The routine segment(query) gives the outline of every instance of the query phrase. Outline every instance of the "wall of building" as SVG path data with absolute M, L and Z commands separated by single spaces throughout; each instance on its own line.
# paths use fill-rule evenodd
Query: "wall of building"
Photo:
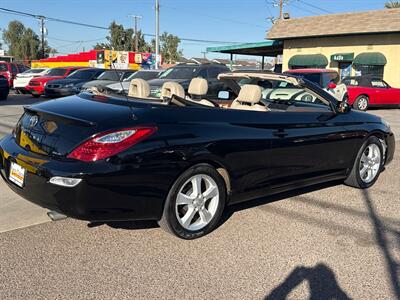
M 384 34 L 361 35 L 333 37 L 311 38 L 284 40 L 283 63 L 283 71 L 288 70 L 288 62 L 291 57 L 295 55 L 316 54 L 322 54 L 326 56 L 329 62 L 328 68 L 338 70 L 338 62 L 331 62 L 331 55 L 338 53 L 354 53 L 354 57 L 361 53 L 368 52 L 379 52 L 386 56 L 387 62 L 384 69 L 384 80 L 394 87 L 400 87 L 400 33 Z M 355 75 L 355 69 L 352 67 L 352 75 Z

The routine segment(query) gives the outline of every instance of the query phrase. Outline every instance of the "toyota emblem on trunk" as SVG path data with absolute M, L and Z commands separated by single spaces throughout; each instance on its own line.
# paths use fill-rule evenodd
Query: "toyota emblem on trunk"
M 35 114 L 35 116 L 32 116 L 29 120 L 29 124 L 28 124 L 30 128 L 33 128 L 38 122 L 38 118 Z

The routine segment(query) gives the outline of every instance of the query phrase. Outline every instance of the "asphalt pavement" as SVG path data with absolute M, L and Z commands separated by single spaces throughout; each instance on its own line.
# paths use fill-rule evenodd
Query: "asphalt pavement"
M 398 149 L 394 160 L 381 175 L 374 187 L 363 191 L 336 183 L 260 199 L 229 208 L 220 227 L 208 236 L 194 241 L 179 240 L 163 232 L 155 222 L 129 222 L 105 224 L 94 224 L 70 219 L 15 229 L 41 222 L 29 221 L 29 217 L 45 216 L 45 211 L 32 206 L 19 210 L 28 203 L 14 195 L 0 182 L 0 234 L 0 299 L 274 299 L 400 299 L 400 192 L 398 188 L 400 181 L 400 150 Z M 6 106 L 0 103 L 0 130 L 9 131 L 21 111 L 20 103 L 27 101 L 26 96 L 13 96 Z M 399 140 L 399 110 L 370 110 L 389 121 Z M 14 211 L 8 210 L 14 204 Z

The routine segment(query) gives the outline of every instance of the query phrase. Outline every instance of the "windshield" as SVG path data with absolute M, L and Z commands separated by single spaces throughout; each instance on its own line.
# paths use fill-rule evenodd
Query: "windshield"
M 158 72 L 146 71 L 138 71 L 133 74 L 132 74 L 126 79 L 123 81 L 130 81 L 133 79 L 138 78 L 146 80 L 154 79 L 157 78 L 158 74 L 159 74 Z
M 72 73 L 68 76 L 66 77 L 69 79 L 88 79 L 92 78 L 92 77 L 96 71 L 94 70 L 88 69 L 90 70 L 77 70 Z
M 119 81 L 120 78 L 122 74 L 122 72 L 114 71 L 104 71 L 98 78 L 98 80 L 104 80 L 115 81 Z
M 168 69 L 159 76 L 160 79 L 191 79 L 195 77 L 199 69 L 198 67 L 176 67 Z
M 67 71 L 67 69 L 61 68 L 53 68 L 55 69 L 50 69 L 48 73 L 46 74 L 49 76 L 64 76 Z
M 24 70 L 23 74 L 37 74 L 42 72 L 46 70 L 47 69 L 29 69 L 25 71 Z

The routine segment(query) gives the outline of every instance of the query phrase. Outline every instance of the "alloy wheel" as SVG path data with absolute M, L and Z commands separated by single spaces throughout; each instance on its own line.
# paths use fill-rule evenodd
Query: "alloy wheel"
M 381 164 L 381 153 L 379 148 L 377 144 L 372 143 L 367 146 L 363 152 L 360 161 L 359 168 L 359 172 L 361 180 L 365 183 L 369 183 L 373 181 L 379 172 Z
M 362 98 L 359 98 L 358 102 L 358 106 L 359 110 L 365 110 L 367 109 L 368 103 L 367 99 L 364 97 L 360 97 Z
M 183 184 L 177 195 L 175 209 L 176 216 L 181 226 L 188 230 L 193 231 L 199 230 L 207 226 L 214 217 L 217 211 L 220 199 L 220 195 L 218 186 L 214 179 L 207 175 L 203 174 L 199 174 L 191 177 Z

